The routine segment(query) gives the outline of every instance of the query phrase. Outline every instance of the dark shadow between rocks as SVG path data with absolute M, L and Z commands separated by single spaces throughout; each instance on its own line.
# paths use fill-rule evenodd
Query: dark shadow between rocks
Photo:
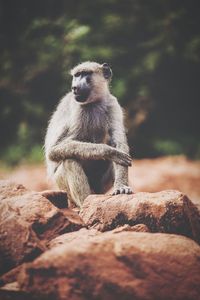
M 55 206 L 60 209 L 68 208 L 68 202 L 67 193 L 65 191 L 61 191 L 57 190 L 56 191 L 52 190 L 46 190 L 39 193 L 46 198 Z

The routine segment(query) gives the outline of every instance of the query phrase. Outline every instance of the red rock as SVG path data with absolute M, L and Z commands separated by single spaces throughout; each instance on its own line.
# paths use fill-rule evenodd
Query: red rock
M 174 299 L 179 300 L 186 299 L 195 300 L 199 299 L 200 291 L 200 247 L 193 241 L 185 237 L 171 234 L 127 232 L 106 232 L 87 239 L 74 239 L 45 252 L 31 263 L 25 264 L 20 273 L 18 280 L 19 286 L 22 291 L 34 295 L 40 299 L 47 299 L 62 300 L 66 299 L 75 300 L 95 299 L 104 300 L 104 299 L 115 300 L 119 299 L 150 300 L 160 299 L 165 300 Z
M 1 288 L 0 289 L 0 299 L 5 300 L 37 300 L 39 299 L 33 298 L 35 297 L 24 292 L 19 289 L 17 281 L 12 283 L 7 284 Z
M 19 195 L 22 195 L 28 191 L 23 185 L 14 183 L 14 182 L 7 180 L 0 180 L 0 201 L 1 201 L 5 199 Z
M 132 226 L 131 226 L 127 224 L 124 225 L 119 227 L 118 227 L 113 230 L 112 231 L 112 232 L 117 233 L 125 231 L 143 232 L 150 232 L 149 228 L 145 225 L 143 224 L 139 224 Z
M 174 233 L 188 236 L 200 242 L 200 216 L 194 204 L 183 194 L 177 191 L 170 190 L 156 193 L 143 193 L 145 192 L 129 195 L 118 195 L 114 196 L 106 195 L 90 195 L 85 200 L 80 215 L 85 223 L 90 228 L 94 228 L 101 231 L 111 230 L 121 225 L 127 224 L 131 225 L 144 224 L 153 232 Z
M 0 286 L 3 286 L 9 283 L 11 283 L 16 282 L 18 275 L 22 267 L 22 265 L 18 265 L 18 266 L 12 269 L 6 273 L 1 276 L 0 279 Z
M 3 220 L 0 225 L 0 274 L 5 272 L 24 261 L 26 261 L 32 258 L 33 259 L 40 254 L 46 249 L 45 245 L 40 240 L 32 229 L 27 222 L 25 222 L 18 216 L 11 215 L 8 219 Z
M 47 246 L 51 249 L 51 248 L 55 247 L 72 242 L 73 241 L 77 240 L 80 244 L 81 245 L 83 241 L 91 239 L 100 234 L 101 234 L 100 231 L 93 229 L 87 230 L 89 229 L 83 228 L 79 230 L 74 232 L 68 233 L 63 234 L 53 239 L 49 242 Z M 112 231 L 113 233 L 117 233 L 125 231 L 145 232 L 149 232 L 149 230 L 146 225 L 142 224 L 140 224 L 133 226 L 127 224 L 123 226 L 117 228 Z
M 91 239 L 100 234 L 101 234 L 100 231 L 93 229 L 87 230 L 89 229 L 83 228 L 79 230 L 74 232 L 68 233 L 63 234 L 51 240 L 47 245 L 50 249 L 61 245 L 69 243 L 72 241 L 73 241 L 77 240 L 80 244 L 81 245 L 83 241 Z M 117 233 L 125 231 L 144 232 L 149 232 L 149 230 L 146 225 L 142 224 L 140 224 L 133 226 L 126 224 L 126 225 L 119 227 L 111 231 L 114 233 Z
M 84 225 L 77 213 L 67 209 L 61 211 L 39 193 L 27 191 L 22 185 L 15 185 L 9 182 L 1 182 L 2 191 L 0 205 L 0 213 L 1 217 L 0 228 L 0 274 L 1 274 L 18 265 L 25 261 L 32 260 L 46 249 L 45 243 L 60 234 L 80 229 Z
M 82 241 L 88 240 L 100 234 L 102 234 L 97 230 L 93 229 L 89 230 L 85 228 L 83 228 L 78 231 L 69 233 L 67 233 L 63 234 L 51 240 L 48 244 L 48 248 L 52 249 L 51 248 L 59 246 L 65 244 L 67 244 L 73 241 L 77 240 L 81 247 Z

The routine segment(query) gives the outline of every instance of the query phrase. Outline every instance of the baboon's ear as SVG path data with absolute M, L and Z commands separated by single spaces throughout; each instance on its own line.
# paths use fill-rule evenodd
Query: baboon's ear
M 107 63 L 103 63 L 102 66 L 103 74 L 106 79 L 111 79 L 112 75 L 112 71 L 110 67 Z

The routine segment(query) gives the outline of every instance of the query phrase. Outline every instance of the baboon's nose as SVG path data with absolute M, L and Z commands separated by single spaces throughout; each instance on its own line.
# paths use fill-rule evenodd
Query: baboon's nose
M 72 91 L 76 94 L 78 90 L 79 89 L 75 86 L 72 86 Z

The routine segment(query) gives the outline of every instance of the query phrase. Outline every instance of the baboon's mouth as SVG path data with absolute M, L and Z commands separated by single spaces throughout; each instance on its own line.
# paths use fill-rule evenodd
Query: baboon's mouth
M 87 92 L 88 93 L 83 93 L 77 94 L 79 93 L 74 93 L 75 99 L 77 102 L 84 102 L 88 99 L 89 93 Z

